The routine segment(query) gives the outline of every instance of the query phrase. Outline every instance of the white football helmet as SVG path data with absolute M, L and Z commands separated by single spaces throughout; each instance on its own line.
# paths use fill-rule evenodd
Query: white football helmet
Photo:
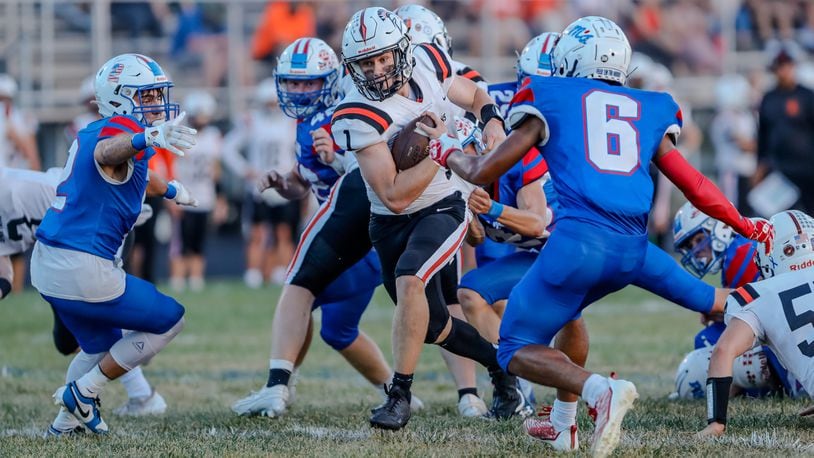
M 95 76 L 90 76 L 85 79 L 82 82 L 79 89 L 80 101 L 82 103 L 86 103 L 90 101 L 95 100 Z
M 178 114 L 179 104 L 170 102 L 170 88 L 174 86 L 165 74 L 157 62 L 146 56 L 138 54 L 122 54 L 107 61 L 96 73 L 94 85 L 98 109 L 101 116 L 106 117 L 117 115 L 132 115 L 144 122 L 144 113 L 164 112 L 166 121 Z M 142 107 L 141 98 L 143 91 L 158 89 L 163 97 L 162 103 Z
M 588 16 L 579 19 L 570 24 L 563 32 L 552 53 L 552 63 L 555 76 L 566 77 L 580 77 L 597 79 L 625 84 L 632 53 L 628 40 L 621 28 L 611 20 L 597 16 Z
M 774 229 L 775 235 L 770 255 L 766 255 L 762 243 L 757 250 L 757 261 L 764 278 L 769 278 L 784 273 L 798 271 L 814 267 L 814 218 L 800 211 L 794 210 L 786 210 L 771 217 L 770 221 Z
M 197 90 L 187 94 L 183 101 L 183 106 L 186 113 L 192 118 L 202 117 L 204 118 L 211 119 L 214 115 L 217 109 L 217 104 L 214 98 L 206 91 Z
M 474 123 L 467 118 L 455 116 L 455 124 L 457 136 L 461 143 L 462 149 L 464 149 L 471 144 L 479 156 L 485 149 L 482 137 L 482 130 Z
M 675 251 L 682 255 L 681 264 L 690 272 L 700 278 L 709 273 L 717 273 L 721 268 L 724 253 L 734 239 L 734 231 L 727 225 L 706 215 L 696 208 L 688 201 L 678 211 L 675 215 L 673 229 Z M 703 241 L 690 248 L 687 244 L 695 235 L 702 231 L 706 236 Z
M 254 95 L 254 99 L 259 105 L 264 106 L 270 104 L 278 103 L 278 94 L 276 82 L 274 78 L 266 78 L 259 83 L 255 89 Z
M 551 53 L 555 46 L 561 34 L 553 32 L 547 32 L 534 37 L 524 48 L 518 57 L 516 67 L 518 83 L 526 77 L 531 75 L 548 76 L 552 75 L 552 70 Z
M 18 86 L 14 78 L 7 74 L 0 74 L 0 97 L 8 98 L 13 99 L 16 95 L 18 90 Z
M 772 375 L 766 354 L 761 346 L 757 346 L 736 358 L 733 364 L 733 384 L 743 389 L 749 390 L 766 388 L 771 385 Z
M 653 63 L 648 72 L 644 77 L 644 84 L 643 89 L 651 91 L 668 91 L 672 86 L 674 78 L 671 71 L 665 66 L 659 63 Z
M 687 354 L 680 364 L 675 376 L 675 391 L 679 399 L 700 399 L 705 397 L 705 389 L 709 365 L 713 347 L 704 347 L 693 351 Z
M 276 80 L 280 106 L 284 113 L 293 118 L 304 119 L 309 117 L 318 111 L 332 106 L 338 101 L 340 88 L 338 81 L 340 77 L 339 62 L 335 53 L 329 45 L 319 38 L 306 37 L 296 40 L 285 49 L 278 59 L 274 75 Z M 286 80 L 312 80 L 322 79 L 324 84 L 320 90 L 308 92 L 295 92 L 286 90 Z
M 715 92 L 717 106 L 719 109 L 740 110 L 748 109 L 750 102 L 750 95 L 751 87 L 748 81 L 744 76 L 737 74 L 728 74 L 720 77 L 716 83 Z
M 631 61 L 629 65 L 629 69 L 627 83 L 631 87 L 640 89 L 644 87 L 646 77 L 650 69 L 654 65 L 654 61 L 646 54 L 639 52 L 632 52 Z
M 421 5 L 412 4 L 399 7 L 393 12 L 403 20 L 408 29 L 408 33 L 413 44 L 429 43 L 433 43 L 439 46 L 443 49 L 450 55 L 452 55 L 452 39 L 449 35 L 442 19 L 436 13 Z
M 381 101 L 393 95 L 410 79 L 414 66 L 411 41 L 403 20 L 395 14 L 381 7 L 369 7 L 355 13 L 347 25 L 343 34 L 342 55 L 343 61 L 355 85 L 362 95 L 370 100 Z M 361 61 L 386 52 L 393 52 L 393 69 L 384 75 L 373 75 L 369 78 L 365 75 L 359 63 Z

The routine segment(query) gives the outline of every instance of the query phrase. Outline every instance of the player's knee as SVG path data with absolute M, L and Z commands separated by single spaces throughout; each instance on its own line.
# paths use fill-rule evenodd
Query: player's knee
M 451 329 L 452 320 L 450 319 L 449 315 L 443 316 L 433 314 L 431 310 L 427 332 L 424 343 L 431 344 L 436 343 L 447 338 Z
M 329 326 L 324 321 L 320 331 L 320 335 L 324 342 L 337 351 L 342 351 L 355 341 L 359 334 L 358 326 L 348 327 L 350 326 L 340 327 Z
M 463 310 L 465 315 L 475 314 L 481 311 L 484 307 L 488 307 L 488 305 L 482 296 L 477 292 L 467 288 L 459 288 L 457 293 L 458 300 Z
M 416 276 L 410 275 L 404 275 L 396 278 L 396 287 L 398 300 L 400 304 L 404 298 L 413 297 L 424 294 L 425 285 L 423 281 Z
M 156 314 L 155 313 L 153 329 L 150 331 L 156 334 L 164 334 L 181 322 L 181 326 L 183 326 L 183 322 L 182 322 L 185 311 L 184 307 L 176 301 L 168 297 L 169 301 L 162 301 L 161 312 Z

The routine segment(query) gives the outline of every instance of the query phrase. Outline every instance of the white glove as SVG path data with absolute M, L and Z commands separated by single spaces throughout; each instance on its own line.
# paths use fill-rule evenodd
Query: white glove
M 185 156 L 184 150 L 189 149 L 196 144 L 195 135 L 197 134 L 197 130 L 180 124 L 185 117 L 186 113 L 182 112 L 179 116 L 168 122 L 152 127 L 146 128 L 144 133 L 145 137 L 146 145 L 166 149 L 178 156 Z
M 198 202 L 181 183 L 175 180 L 173 180 L 168 183 L 168 190 L 165 194 L 166 198 L 173 200 L 179 205 L 198 207 Z M 172 194 L 174 189 L 174 195 Z

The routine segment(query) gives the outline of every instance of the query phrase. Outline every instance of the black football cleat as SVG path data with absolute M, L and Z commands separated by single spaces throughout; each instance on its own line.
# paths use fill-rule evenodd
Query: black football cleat
M 391 385 L 389 389 L 385 389 L 387 396 L 385 403 L 373 410 L 370 419 L 370 424 L 372 427 L 386 430 L 398 430 L 406 426 L 411 416 L 409 393 L 399 387 Z
M 489 372 L 494 389 L 493 394 L 492 405 L 490 409 L 490 417 L 500 420 L 507 419 L 514 416 L 526 417 L 534 412 L 530 405 L 526 400 L 520 388 L 516 377 L 507 374 L 501 370 Z

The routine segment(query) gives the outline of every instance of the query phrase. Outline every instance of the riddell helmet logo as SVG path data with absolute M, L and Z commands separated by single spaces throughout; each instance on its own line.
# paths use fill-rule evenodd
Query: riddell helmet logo
M 798 264 L 792 264 L 790 267 L 790 271 L 797 271 L 805 269 L 810 267 L 814 267 L 814 259 L 809 259 L 807 260 L 802 262 Z

